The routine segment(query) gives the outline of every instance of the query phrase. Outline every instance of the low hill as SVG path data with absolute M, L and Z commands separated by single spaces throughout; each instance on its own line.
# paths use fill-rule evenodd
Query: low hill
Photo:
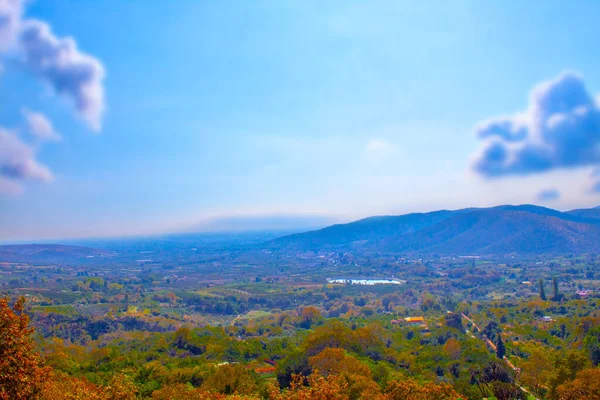
M 591 219 L 596 219 L 600 220 L 600 207 L 593 207 L 595 208 L 585 209 L 577 209 L 569 211 L 567 213 L 574 216 Z
M 50 244 L 25 244 L 21 245 L 4 245 L 0 246 L 0 262 L 46 263 L 64 263 L 88 261 L 98 258 L 106 258 L 115 256 L 115 252 L 80 246 L 74 246 Z
M 556 254 L 600 252 L 600 219 L 594 219 L 594 212 L 563 212 L 533 205 L 506 206 L 487 208 L 475 208 L 452 211 L 443 210 L 429 213 L 373 217 L 345 224 L 336 225 L 316 231 L 286 236 L 273 241 L 272 245 L 281 248 L 293 248 L 307 250 L 324 250 L 347 249 L 407 254 L 476 255 L 507 254 Z

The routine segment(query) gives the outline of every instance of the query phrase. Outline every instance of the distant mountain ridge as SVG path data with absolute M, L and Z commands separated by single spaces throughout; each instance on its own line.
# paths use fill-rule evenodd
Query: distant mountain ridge
M 350 249 L 377 252 L 408 254 L 473 255 L 524 254 L 567 254 L 600 252 L 600 208 L 582 209 L 563 212 L 535 205 L 504 205 L 488 208 L 471 208 L 456 210 L 443 210 L 426 213 L 416 213 L 397 216 L 383 216 L 371 217 L 345 224 L 338 224 L 318 230 L 281 237 L 269 243 L 272 247 L 307 250 L 333 250 Z
M 60 263 L 70 261 L 78 261 L 96 258 L 108 258 L 114 256 L 115 252 L 104 250 L 81 246 L 62 245 L 52 244 L 22 244 L 18 245 L 0 245 L 0 261 L 5 262 L 26 262 L 24 263 L 56 262 Z

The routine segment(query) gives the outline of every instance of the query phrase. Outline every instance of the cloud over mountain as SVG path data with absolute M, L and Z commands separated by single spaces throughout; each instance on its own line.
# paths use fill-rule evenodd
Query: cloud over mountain
M 587 193 L 592 194 L 600 194 L 600 168 L 595 168 L 591 173 L 588 179 Z
M 485 142 L 471 166 L 475 172 L 487 178 L 499 177 L 511 175 L 525 175 L 543 172 L 561 168 L 570 168 L 600 164 L 600 109 L 594 97 L 589 94 L 580 75 L 567 71 L 554 79 L 538 85 L 531 91 L 528 108 L 512 116 L 497 118 L 479 124 L 476 129 L 477 136 Z
M 537 196 L 537 200 L 542 201 L 549 201 L 556 200 L 560 198 L 560 193 L 557 189 L 553 188 L 549 188 L 551 189 L 545 189 L 539 192 Z

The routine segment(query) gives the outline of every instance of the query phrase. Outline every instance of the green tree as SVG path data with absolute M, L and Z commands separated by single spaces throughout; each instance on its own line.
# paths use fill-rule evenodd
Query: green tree
M 519 399 L 523 397 L 518 386 L 515 382 L 513 374 L 506 367 L 503 362 L 495 361 L 485 365 L 479 365 L 469 368 L 471 378 L 471 382 L 475 384 L 480 392 L 480 396 L 474 397 L 477 398 L 494 396 L 498 399 Z
M 258 388 L 254 377 L 242 364 L 223 364 L 216 369 L 213 374 L 209 376 L 202 387 L 208 390 L 227 395 L 236 394 L 249 394 L 253 392 Z
M 552 369 L 552 364 L 545 348 L 534 348 L 526 360 L 521 363 L 522 369 L 521 378 L 525 384 L 531 388 L 534 392 L 539 394 L 542 388 L 543 388 Z
M 308 306 L 303 309 L 300 316 L 300 326 L 305 329 L 310 329 L 313 324 L 317 319 L 321 318 L 321 313 L 316 307 L 312 306 Z
M 539 292 L 541 300 L 545 300 L 544 301 L 547 299 L 546 297 L 543 280 L 541 279 L 540 278 L 538 282 L 539 284 Z
M 308 359 L 305 352 L 295 349 L 288 352 L 287 356 L 278 362 L 277 365 L 276 375 L 279 385 L 284 388 L 289 387 L 293 380 L 293 377 L 301 375 L 306 376 L 310 375 L 310 367 L 308 363 Z
M 588 351 L 589 357 L 591 361 L 594 366 L 598 366 L 600 363 L 600 326 L 597 326 L 589 331 L 584 340 L 584 344 L 587 351 Z
M 447 313 L 444 317 L 444 321 L 446 326 L 457 329 L 462 332 L 464 332 L 464 327 L 462 323 L 462 319 L 461 314 L 457 313 Z
M 557 355 L 554 361 L 554 370 L 548 375 L 548 398 L 553 399 L 558 398 L 557 389 L 559 386 L 567 382 L 575 379 L 578 372 L 588 368 L 589 364 L 589 361 L 583 353 L 575 350 L 571 350 L 564 354 L 557 354 Z

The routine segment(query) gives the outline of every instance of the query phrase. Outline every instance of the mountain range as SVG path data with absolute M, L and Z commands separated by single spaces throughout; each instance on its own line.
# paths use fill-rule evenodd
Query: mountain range
M 473 255 L 546 255 L 600 253 L 600 207 L 562 212 L 553 209 L 532 205 L 505 205 L 488 208 L 468 208 L 456 210 L 443 210 L 394 216 L 375 216 L 344 224 L 336 224 L 320 229 L 276 237 L 274 233 L 247 237 L 233 234 L 209 235 L 172 235 L 164 239 L 148 238 L 127 241 L 119 240 L 100 242 L 90 242 L 89 246 L 107 248 L 107 250 L 78 245 L 40 244 L 10 245 L 0 246 L 0 262 L 101 264 L 108 262 L 133 262 L 146 253 L 152 253 L 152 259 L 166 259 L 191 256 L 190 247 L 226 251 L 236 248 L 240 251 L 262 249 L 289 251 L 350 251 L 407 255 L 445 255 L 450 256 Z
M 456 210 L 443 210 L 426 213 L 415 213 L 397 216 L 375 216 L 344 224 L 338 224 L 314 231 L 289 235 L 276 239 L 269 244 L 276 248 L 320 251 L 327 250 L 359 250 L 375 252 L 407 254 L 472 255 L 490 255 L 576 254 L 600 252 L 600 207 L 574 210 L 564 212 L 533 205 L 505 205 L 488 208 L 471 208 Z

